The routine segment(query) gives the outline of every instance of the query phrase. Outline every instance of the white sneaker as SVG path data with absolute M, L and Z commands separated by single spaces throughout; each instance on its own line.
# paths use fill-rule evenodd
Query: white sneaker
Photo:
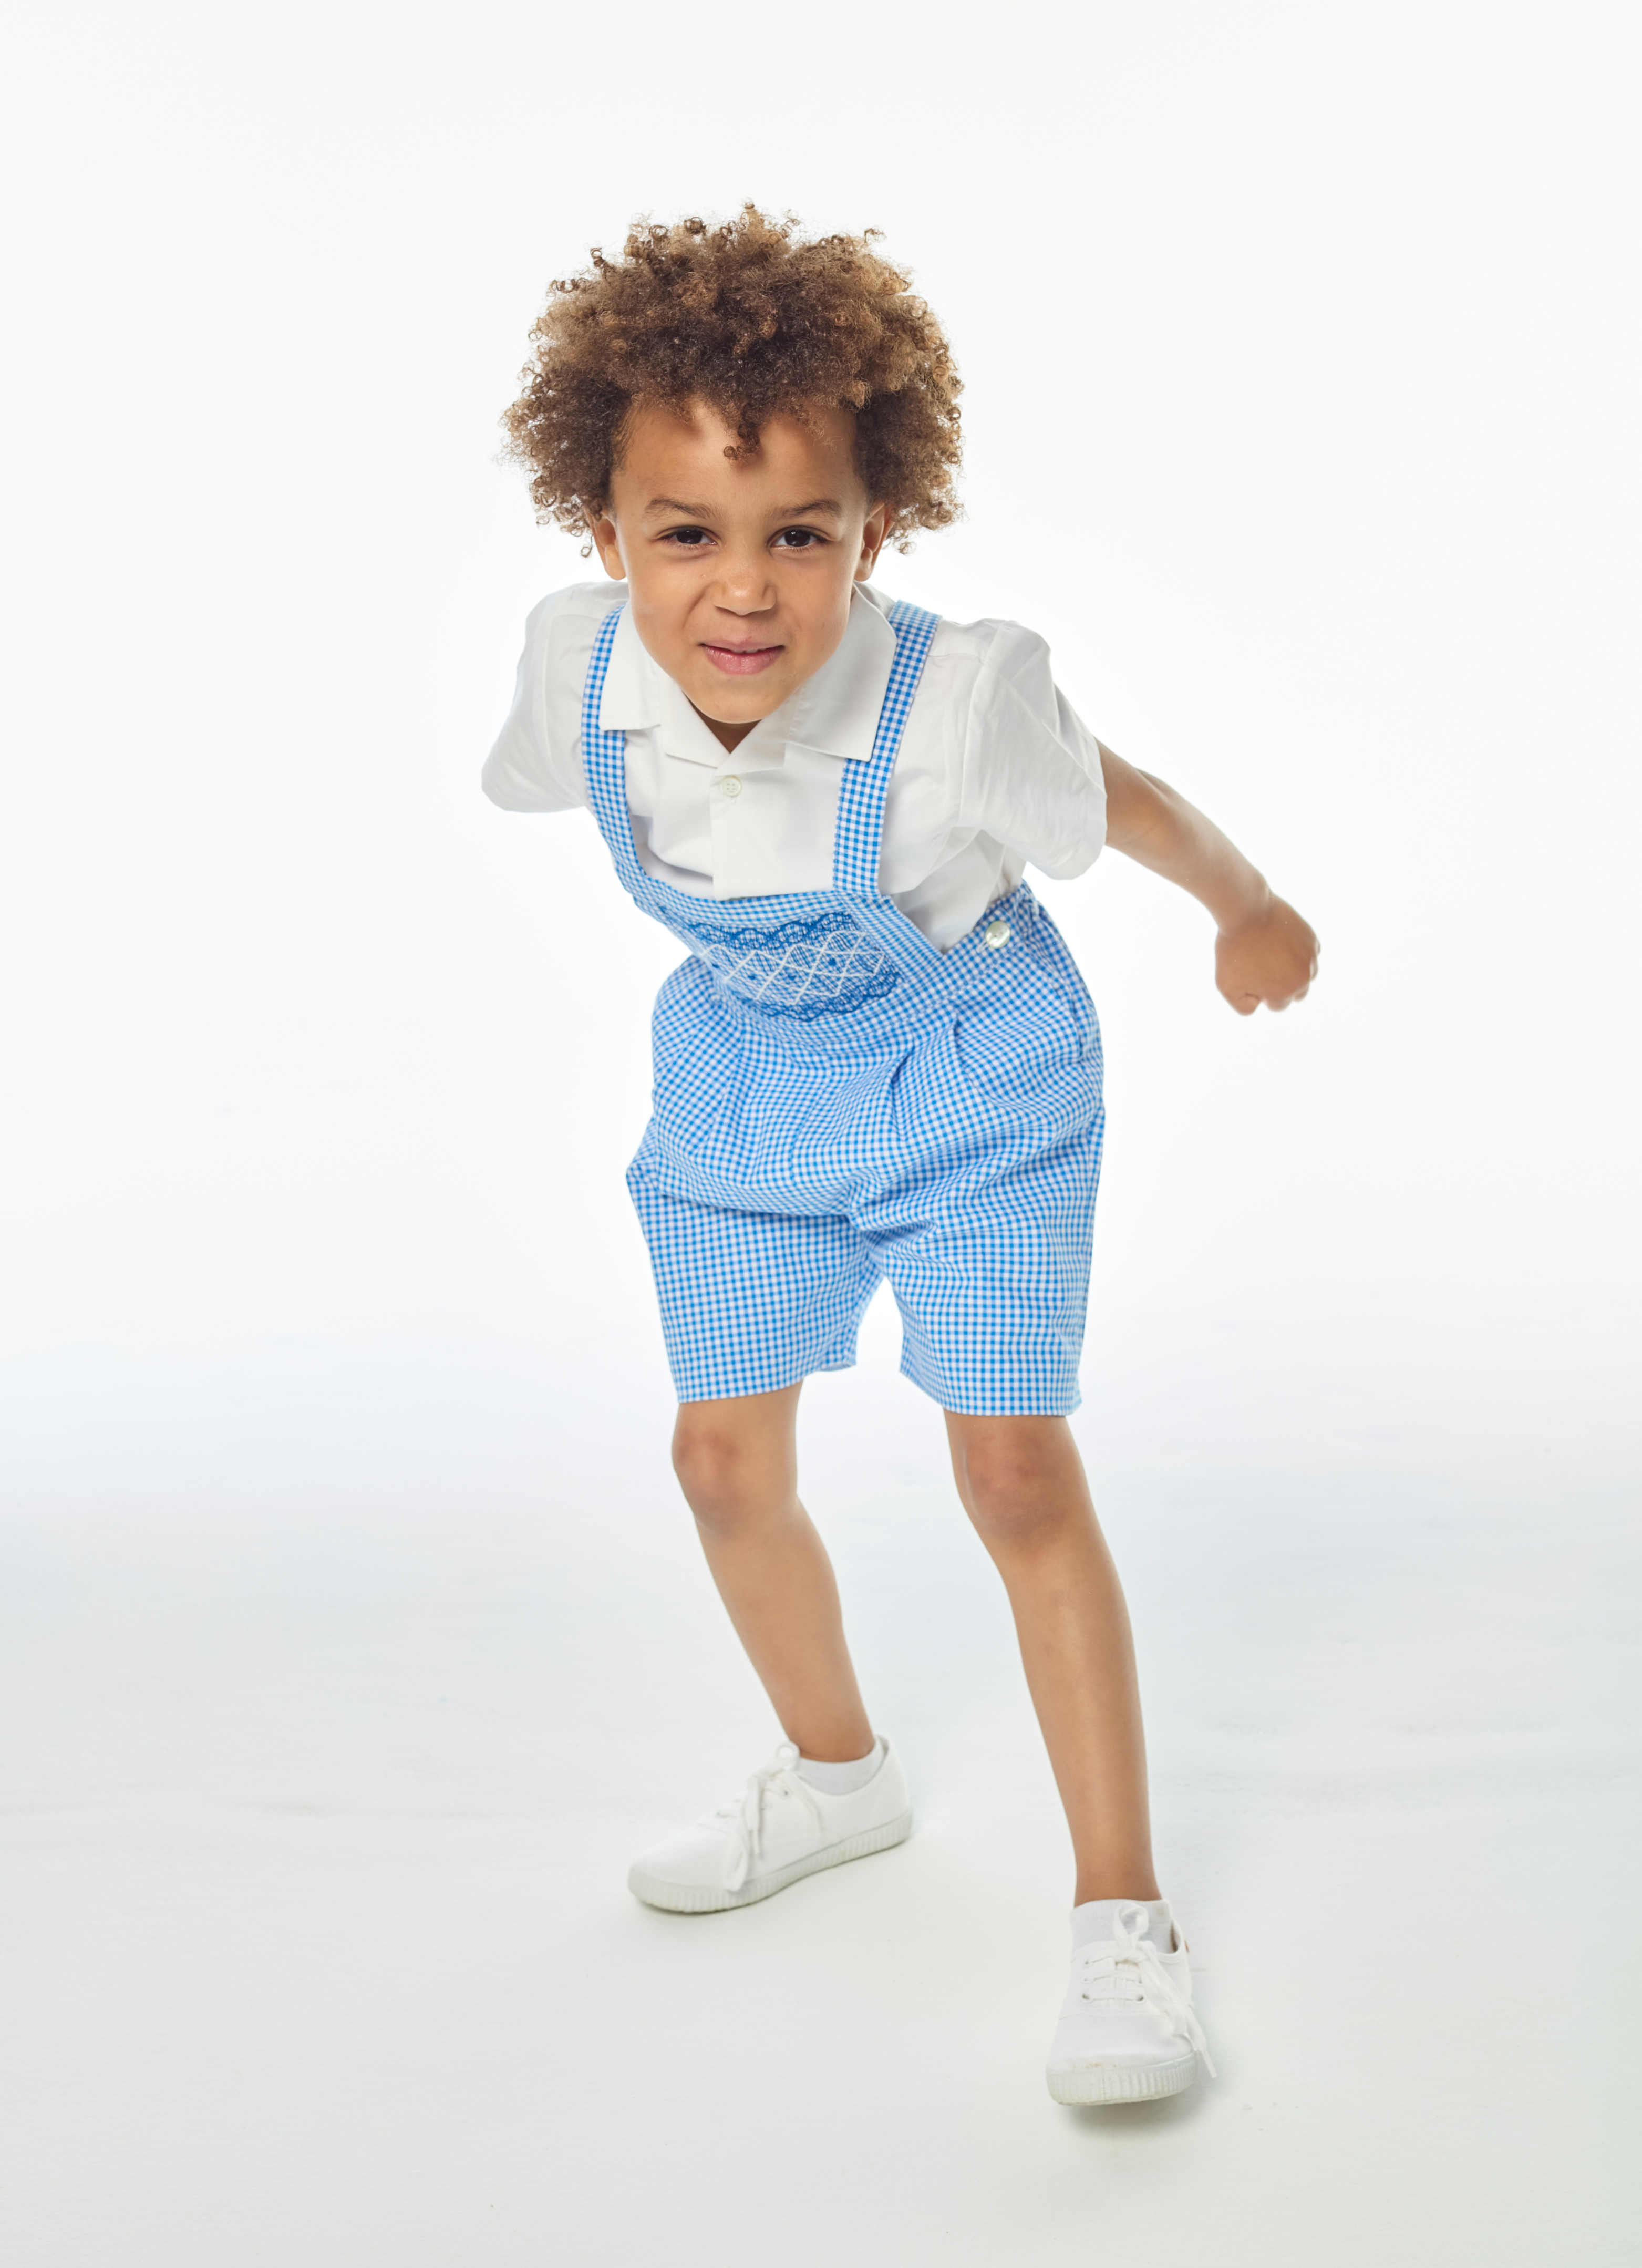
M 1175 1929 L 1173 1950 L 1152 1944 L 1147 1934 L 1152 1918 L 1142 1903 L 1124 1900 L 1115 1908 L 1111 1935 L 1074 1948 L 1069 1992 L 1049 2050 L 1046 2076 L 1050 2094 L 1057 2102 L 1080 2105 L 1125 2102 L 1174 2095 L 1194 2083 L 1200 2058 L 1211 2075 L 1215 2068 L 1193 2008 L 1187 1948 Z
M 629 1887 L 639 1899 L 653 1906 L 681 1912 L 707 1912 L 743 1906 L 771 1896 L 807 1874 L 891 1847 L 909 1837 L 912 1824 L 910 1797 L 898 1757 L 887 1739 L 878 1770 L 863 1788 L 849 1795 L 830 1795 L 798 1778 L 799 1750 L 784 1742 L 769 1763 L 752 1774 L 740 1798 L 642 1852 L 630 1872 Z

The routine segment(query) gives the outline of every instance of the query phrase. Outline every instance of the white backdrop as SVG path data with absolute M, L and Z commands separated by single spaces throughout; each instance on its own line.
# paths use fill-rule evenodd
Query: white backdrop
M 1635 1709 L 1633 1363 L 1622 1321 L 1634 1252 L 1637 423 L 1635 8 L 1449 0 L 723 11 L 386 0 L 89 4 L 13 26 L 0 128 L 9 232 L 0 1201 L 0 2126 L 12 2145 L 0 2242 L 26 2268 L 503 2268 L 716 2263 L 777 2228 L 792 2268 L 854 2256 L 873 2268 L 1142 2258 L 1152 2268 L 1612 2264 L 1620 2029 L 1608 1915 L 1635 1904 L 1615 1802 Z M 674 950 L 620 895 L 589 821 L 504 816 L 477 792 L 530 605 L 587 566 L 532 519 L 497 431 L 547 284 L 643 212 L 726 211 L 747 195 L 828 229 L 878 225 L 949 325 L 967 380 L 968 519 L 883 575 L 940 611 L 1031 622 L 1094 729 L 1219 817 L 1322 932 L 1323 980 L 1297 1012 L 1240 1023 L 1218 999 L 1201 911 L 1116 857 L 1046 895 L 1073 938 L 1106 1024 L 1111 1114 L 1081 1436 L 1137 1614 L 1165 1885 L 1184 1915 L 1220 2080 L 1131 2115 L 1055 2113 L 1040 2061 L 1064 1976 L 1064 1837 L 998 1590 L 953 1505 L 936 1414 L 898 1380 L 882 1302 L 858 1373 L 806 1395 L 806 1483 L 835 1553 L 869 1695 L 910 1761 L 920 1831 L 904 1849 L 696 1932 L 627 1898 L 630 1853 L 732 1789 L 770 1735 L 666 1470 L 668 1386 L 622 1171 L 647 1108 L 648 999 Z
M 541 593 L 589 571 L 569 541 L 536 530 L 496 431 L 545 284 L 641 212 L 726 211 L 747 195 L 828 228 L 877 225 L 949 325 L 968 382 L 968 519 L 882 578 L 946 613 L 1012 615 L 1049 635 L 1064 688 L 1106 740 L 1203 801 L 1310 916 L 1325 940 L 1324 981 L 1298 1014 L 1241 1027 L 1212 994 L 1204 917 L 1116 858 L 1047 896 L 1073 934 L 1107 1025 L 1113 1117 L 1101 1233 L 1106 1267 L 1585 1275 L 1612 1267 L 1631 1221 L 1630 873 L 1635 807 L 1636 345 L 1627 228 L 1637 18 L 1617 5 L 1135 5 L 693 23 L 649 0 L 625 10 L 328 4 L 37 11 L 18 34 L 5 137 L 11 223 L 4 866 L 7 1310 L 14 1324 L 421 1305 L 596 1282 L 637 1253 L 618 1174 L 644 1115 L 647 998 L 672 951 L 620 898 L 588 821 L 503 817 L 479 799 L 476 769 L 506 706 L 523 615 Z

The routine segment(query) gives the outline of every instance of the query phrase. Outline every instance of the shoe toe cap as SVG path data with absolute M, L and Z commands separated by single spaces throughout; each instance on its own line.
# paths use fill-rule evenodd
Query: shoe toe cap
M 733 1851 L 731 1838 L 710 1826 L 697 1824 L 679 1830 L 641 1852 L 634 1862 L 634 1870 L 659 1881 L 683 1887 L 724 1887 L 728 1881 Z
M 1050 2051 L 1050 2067 L 1065 2070 L 1108 2066 L 1131 2066 L 1170 2061 L 1194 2052 L 1189 2042 L 1141 2005 L 1117 2004 L 1088 2014 L 1067 2014 L 1057 2026 Z

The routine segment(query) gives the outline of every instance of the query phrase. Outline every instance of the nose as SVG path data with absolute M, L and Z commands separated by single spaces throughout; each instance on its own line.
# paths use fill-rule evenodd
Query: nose
M 761 547 L 746 552 L 727 550 L 722 556 L 713 594 L 715 602 L 725 610 L 740 617 L 767 611 L 773 606 L 775 598 L 766 558 Z

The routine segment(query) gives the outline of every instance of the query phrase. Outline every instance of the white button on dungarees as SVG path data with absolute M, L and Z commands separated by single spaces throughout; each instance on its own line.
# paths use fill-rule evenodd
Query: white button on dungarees
M 1012 934 L 1010 924 L 1001 919 L 996 919 L 989 924 L 983 933 L 983 941 L 988 947 L 997 951 L 1008 944 Z

